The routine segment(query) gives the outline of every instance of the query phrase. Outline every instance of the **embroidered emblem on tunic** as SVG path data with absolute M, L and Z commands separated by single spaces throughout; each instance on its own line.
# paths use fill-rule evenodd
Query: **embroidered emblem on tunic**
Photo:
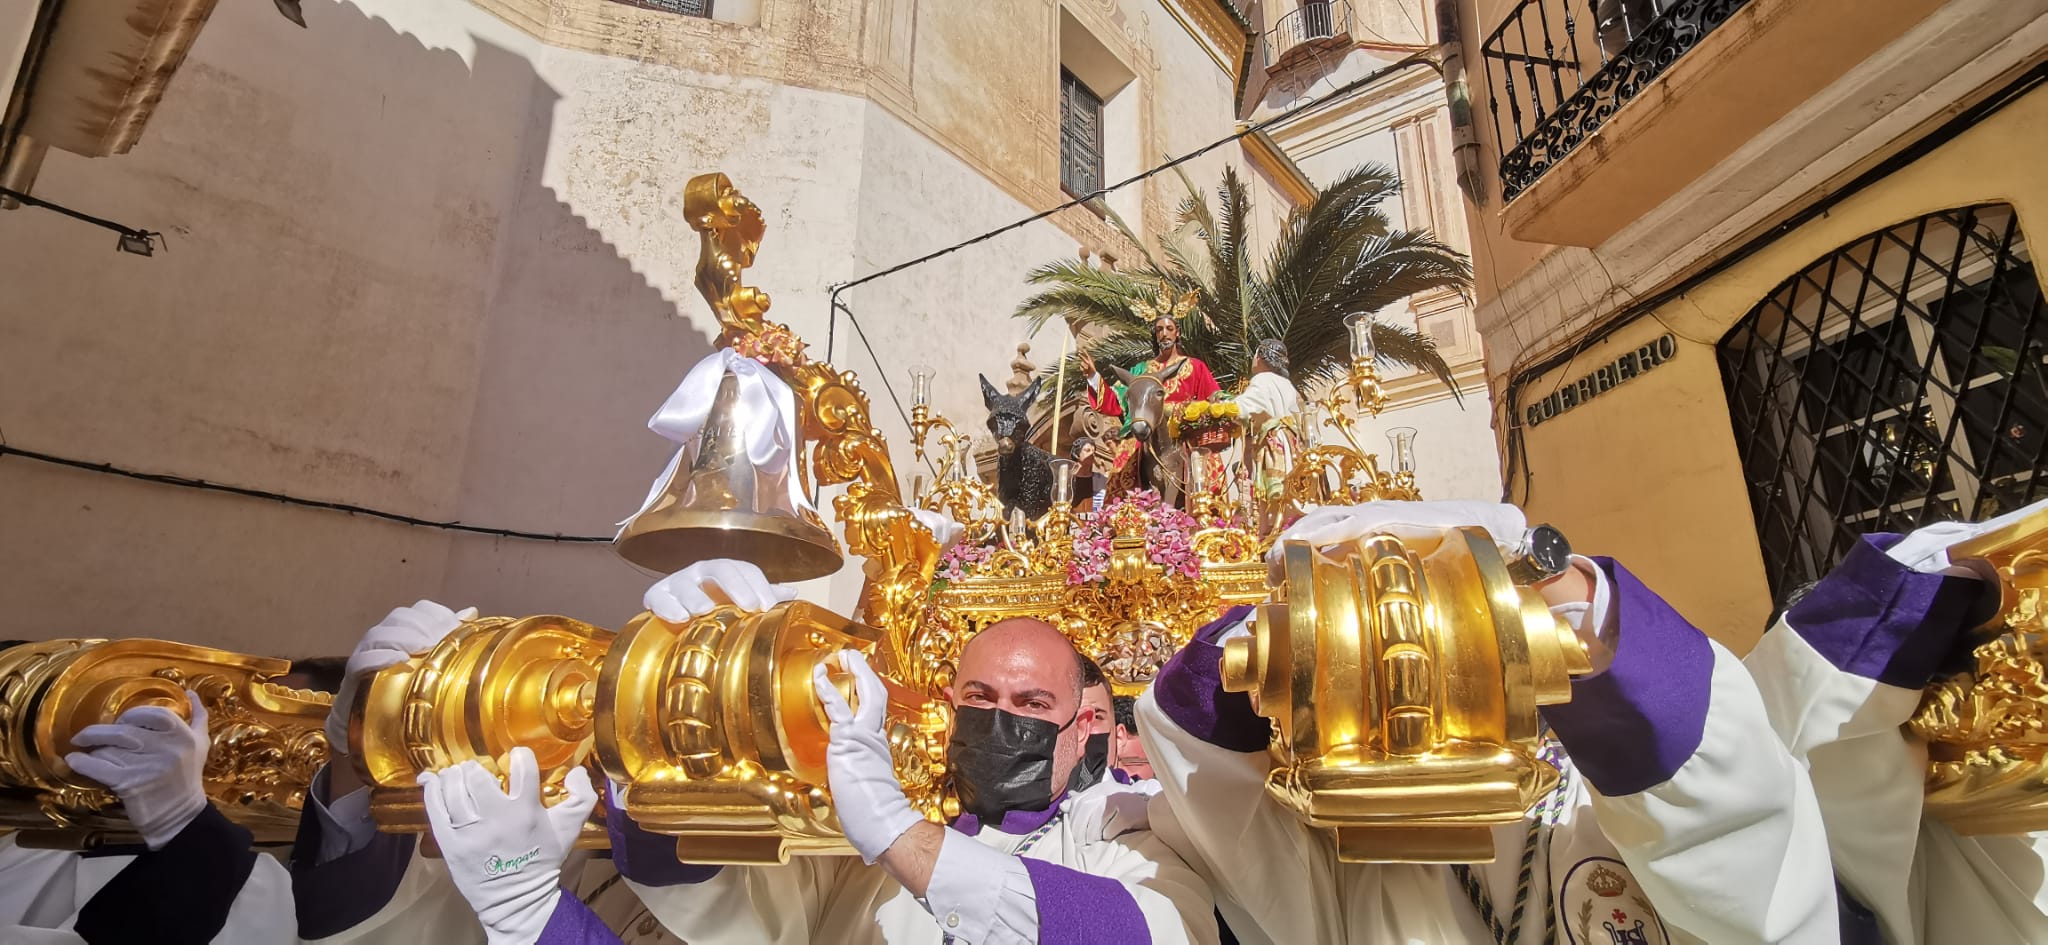
M 1581 861 L 1566 871 L 1558 893 L 1559 913 L 1571 945 L 1669 945 L 1670 938 L 1648 896 L 1621 862 L 1611 857 L 1592 857 Z

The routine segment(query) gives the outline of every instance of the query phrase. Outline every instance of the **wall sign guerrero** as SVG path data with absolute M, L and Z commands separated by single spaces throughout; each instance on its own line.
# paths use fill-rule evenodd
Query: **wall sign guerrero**
M 1625 354 L 1572 382 L 1567 383 L 1544 399 L 1527 407 L 1525 414 L 1525 424 L 1530 427 L 1540 425 L 1601 394 L 1670 360 L 1677 351 L 1674 336 L 1668 333 L 1655 340 Z

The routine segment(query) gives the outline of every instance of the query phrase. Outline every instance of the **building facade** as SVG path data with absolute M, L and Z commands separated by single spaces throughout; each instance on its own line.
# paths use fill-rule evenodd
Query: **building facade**
M 303 0 L 303 31 L 262 3 L 183 3 L 204 27 L 159 64 L 175 70 L 133 148 L 101 160 L 53 146 L 16 184 L 47 200 L 164 234 L 152 258 L 114 253 L 107 231 L 30 207 L 0 215 L 0 432 L 12 447 L 54 457 L 413 517 L 548 535 L 606 537 L 635 508 L 675 446 L 646 431 L 646 418 L 712 343 L 716 324 L 691 285 L 698 240 L 681 216 L 680 192 L 691 175 L 722 170 L 768 213 L 769 233 L 751 277 L 816 353 L 858 373 L 908 481 L 907 369 L 919 360 L 943 364 L 934 405 L 965 427 L 984 419 L 976 373 L 1006 378 L 1023 326 L 1010 318 L 1031 265 L 1079 253 L 1131 257 L 1112 226 L 1081 208 L 846 292 L 835 316 L 828 288 L 1061 204 L 1090 181 L 1114 181 L 1232 134 L 1253 31 L 1222 0 L 637 0 Z M 342 652 L 389 608 L 424 598 L 506 614 L 564 613 L 616 628 L 634 612 L 649 580 L 603 546 L 458 532 L 1 456 L 0 636 L 151 635 L 294 657 Z M 1169 227 L 1181 184 L 1167 174 L 1115 192 L 1106 202 L 1143 235 Z M 29 80 L 64 63 L 32 56 L 47 3 L 8 27 L 10 102 L 38 100 Z M 1269 207 L 1281 199 L 1236 145 L 1187 165 L 1198 182 L 1240 164 Z M 856 566 L 811 591 L 849 611 L 861 580 Z M 1059 338 L 1033 339 L 1046 359 Z
M 1301 181 L 1287 191 L 1294 200 L 1306 200 L 1309 191 L 1364 163 L 1391 167 L 1402 180 L 1402 193 L 1387 208 L 1396 226 L 1432 232 L 1447 245 L 1470 254 L 1471 242 L 1456 179 L 1450 105 L 1442 72 L 1434 64 L 1439 36 L 1435 4 L 1429 0 L 1262 0 L 1245 6 L 1260 34 L 1245 93 L 1248 118 L 1255 121 L 1327 100 L 1326 104 L 1274 125 L 1265 137 L 1272 149 L 1253 148 L 1253 155 L 1276 182 Z M 1418 295 L 1376 317 L 1418 328 L 1434 339 L 1457 379 L 1456 392 L 1427 375 L 1408 373 L 1388 378 L 1388 407 L 1377 417 L 1358 417 L 1360 440 L 1369 448 L 1382 444 L 1387 431 L 1405 427 L 1417 430 L 1417 479 L 1426 497 L 1494 500 L 1500 495 L 1500 471 L 1488 400 L 1484 345 L 1475 323 L 1473 301 L 1463 293 L 1442 290 Z
M 2048 218 L 2036 155 L 2048 141 L 2048 95 L 2039 88 L 2048 47 L 2048 5 L 2036 0 L 1915 0 L 1872 7 L 1838 0 L 1460 0 L 1444 4 L 1471 104 L 1468 214 L 1474 239 L 1479 309 L 1509 495 L 1587 548 L 1622 556 L 1698 624 L 1739 648 L 1756 639 L 1774 605 L 1836 563 L 1858 535 L 1953 517 L 1983 518 L 2040 498 L 2048 404 L 2048 327 L 2027 233 Z

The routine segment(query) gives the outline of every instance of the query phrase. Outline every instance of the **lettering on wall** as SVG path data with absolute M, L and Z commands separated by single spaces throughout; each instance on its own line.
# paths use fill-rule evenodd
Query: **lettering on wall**
M 1574 381 L 1568 382 L 1544 399 L 1527 407 L 1525 413 L 1525 426 L 1533 427 L 1550 420 L 1606 392 L 1667 362 L 1675 356 L 1677 350 L 1675 337 L 1669 333 L 1628 352 Z

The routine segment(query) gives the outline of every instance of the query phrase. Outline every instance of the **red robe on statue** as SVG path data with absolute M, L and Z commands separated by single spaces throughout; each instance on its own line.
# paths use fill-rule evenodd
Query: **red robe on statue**
M 1163 376 L 1177 364 L 1186 364 L 1179 372 L 1163 383 L 1166 392 L 1165 403 L 1169 408 L 1178 408 L 1190 402 L 1208 399 L 1222 389 L 1202 359 L 1184 355 L 1179 358 L 1163 362 L 1156 358 L 1140 364 L 1130 372 L 1134 375 Z M 1109 494 L 1113 495 L 1136 486 L 1134 457 L 1140 444 L 1129 436 L 1126 426 L 1126 434 L 1115 455 Z M 1105 385 L 1089 389 L 1088 405 L 1103 415 L 1124 418 L 1122 385 Z M 1190 460 L 1208 465 L 1204 471 L 1212 489 L 1222 489 L 1225 480 L 1221 452 L 1196 452 Z

